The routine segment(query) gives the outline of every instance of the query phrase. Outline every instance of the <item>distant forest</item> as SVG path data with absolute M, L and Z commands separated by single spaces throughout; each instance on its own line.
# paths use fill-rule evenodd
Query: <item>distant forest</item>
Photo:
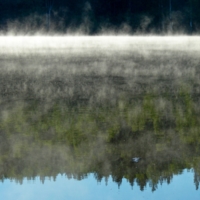
M 88 35 L 103 34 L 178 34 L 182 33 L 187 34 L 198 34 L 200 31 L 200 0 L 117 0 L 30 0 L 0 0 L 0 33 L 6 33 L 11 32 L 15 34 L 20 33 L 29 34 L 40 33 L 48 33 L 75 34 L 75 33 Z

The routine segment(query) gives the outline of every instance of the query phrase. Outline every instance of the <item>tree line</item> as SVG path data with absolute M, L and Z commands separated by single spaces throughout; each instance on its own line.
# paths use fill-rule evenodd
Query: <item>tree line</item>
M 1 31 L 5 32 L 10 30 L 33 33 L 41 30 L 45 32 L 49 31 L 61 33 L 72 32 L 79 32 L 90 35 L 112 31 L 116 33 L 142 34 L 149 33 L 162 34 L 175 33 L 184 33 L 188 34 L 193 33 L 198 33 L 200 25 L 200 16 L 199 12 L 200 4 L 199 0 L 150 0 L 147 2 L 144 0 L 86 0 L 78 0 L 74 1 L 70 0 L 66 1 L 62 0 L 38 0 L 30 1 L 20 0 L 16 1 L 10 0 L 8 1 L 1 1 L 0 6 L 0 23 Z

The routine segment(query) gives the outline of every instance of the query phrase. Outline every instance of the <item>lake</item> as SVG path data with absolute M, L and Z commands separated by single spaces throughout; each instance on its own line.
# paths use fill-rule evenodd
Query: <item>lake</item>
M 0 190 L 2 199 L 35 199 L 39 197 L 43 199 L 165 199 L 199 199 L 200 165 L 200 75 L 200 37 L 188 37 L 184 36 L 164 37 L 148 36 L 144 37 L 118 36 L 108 36 L 80 37 L 76 36 L 56 37 L 0 36 L 0 128 Z

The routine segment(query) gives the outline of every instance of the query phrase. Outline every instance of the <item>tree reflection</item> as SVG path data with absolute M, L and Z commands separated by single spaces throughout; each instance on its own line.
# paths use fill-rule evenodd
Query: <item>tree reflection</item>
M 159 184 L 170 183 L 174 175 L 181 174 L 184 169 L 194 169 L 194 182 L 197 190 L 199 186 L 200 162 L 200 139 L 199 134 L 200 130 L 199 85 L 199 62 L 194 52 L 177 52 L 165 50 L 152 50 L 142 53 L 133 48 L 123 52 L 113 50 L 115 57 L 110 56 L 105 52 L 95 50 L 93 54 L 87 51 L 80 55 L 68 52 L 68 56 L 57 49 L 55 53 L 33 54 L 21 55 L 7 55 L 6 66 L 1 69 L 0 80 L 0 180 L 10 179 L 22 183 L 24 178 L 33 179 L 39 176 L 43 183 L 46 177 L 51 177 L 55 180 L 58 173 L 66 175 L 69 179 L 74 178 L 80 180 L 87 178 L 88 174 L 93 173 L 97 181 L 108 180 L 109 176 L 120 186 L 124 177 L 132 186 L 139 185 L 142 191 L 149 184 L 154 192 Z M 41 66 L 41 63 L 49 68 L 40 73 L 32 66 Z M 19 69 L 13 70 L 13 64 L 18 60 Z M 24 64 L 20 69 L 19 65 L 22 60 Z M 133 158 L 141 158 L 135 163 Z M 54 67 L 61 64 L 59 70 Z M 169 66 L 176 66 L 175 70 Z
M 87 178 L 88 173 L 94 173 L 96 180 L 100 182 L 105 178 L 106 179 L 111 175 L 114 182 L 120 186 L 124 177 L 129 181 L 132 187 L 135 183 L 143 190 L 149 184 L 154 192 L 159 184 L 165 182 L 170 183 L 174 175 L 182 173 L 185 168 L 194 170 L 194 183 L 198 190 L 200 180 L 199 171 L 200 160 L 198 156 L 200 152 L 199 145 L 199 120 L 198 99 L 193 98 L 189 90 L 181 86 L 175 97 L 166 92 L 162 94 L 151 93 L 149 92 L 134 98 L 135 99 L 121 97 L 117 98 L 115 104 L 92 104 L 77 101 L 74 105 L 64 100 L 57 101 L 48 105 L 48 102 L 36 100 L 23 101 L 16 103 L 12 102 L 2 109 L 1 114 L 0 130 L 1 134 L 0 149 L 1 181 L 6 178 L 13 179 L 22 184 L 23 178 L 33 179 L 37 176 L 40 176 L 40 180 L 44 183 L 46 177 L 55 177 L 59 173 L 66 174 L 67 178 L 74 178 L 80 180 Z M 142 158 L 137 162 L 133 162 L 134 157 Z

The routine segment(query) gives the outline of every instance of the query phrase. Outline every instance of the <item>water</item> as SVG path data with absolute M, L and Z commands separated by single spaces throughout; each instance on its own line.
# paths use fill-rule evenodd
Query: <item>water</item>
M 199 190 L 195 190 L 193 183 L 193 172 L 187 172 L 184 170 L 183 174 L 178 176 L 174 176 L 173 180 L 171 184 L 164 183 L 157 188 L 156 192 L 152 192 L 151 187 L 147 186 L 144 191 L 141 191 L 139 186 L 135 182 L 134 187 L 130 187 L 129 183 L 124 178 L 122 184 L 120 188 L 113 182 L 111 178 L 108 179 L 107 186 L 104 181 L 98 184 L 94 178 L 93 174 L 90 174 L 87 179 L 80 181 L 73 179 L 68 180 L 65 176 L 58 175 L 55 181 L 46 179 L 43 185 L 37 176 L 34 181 L 25 179 L 22 185 L 6 180 L 2 183 L 0 188 L 1 194 L 1 199 L 35 199 L 39 197 L 43 199 L 85 199 L 90 200 L 94 199 L 94 198 L 98 200 L 103 199 L 109 200 L 120 199 L 137 199 L 141 200 L 152 199 L 162 199 L 166 200 L 171 199 L 187 199 L 191 198 L 195 200 L 199 200 Z
M 198 199 L 200 175 L 199 167 L 200 163 L 199 114 L 200 83 L 199 37 L 46 37 L 0 37 L 1 44 L 0 58 L 1 62 L 0 85 L 0 165 L 1 193 L 4 199 L 36 199 L 36 194 L 46 199 L 95 199 L 165 199 L 185 199 L 187 195 L 193 199 Z

